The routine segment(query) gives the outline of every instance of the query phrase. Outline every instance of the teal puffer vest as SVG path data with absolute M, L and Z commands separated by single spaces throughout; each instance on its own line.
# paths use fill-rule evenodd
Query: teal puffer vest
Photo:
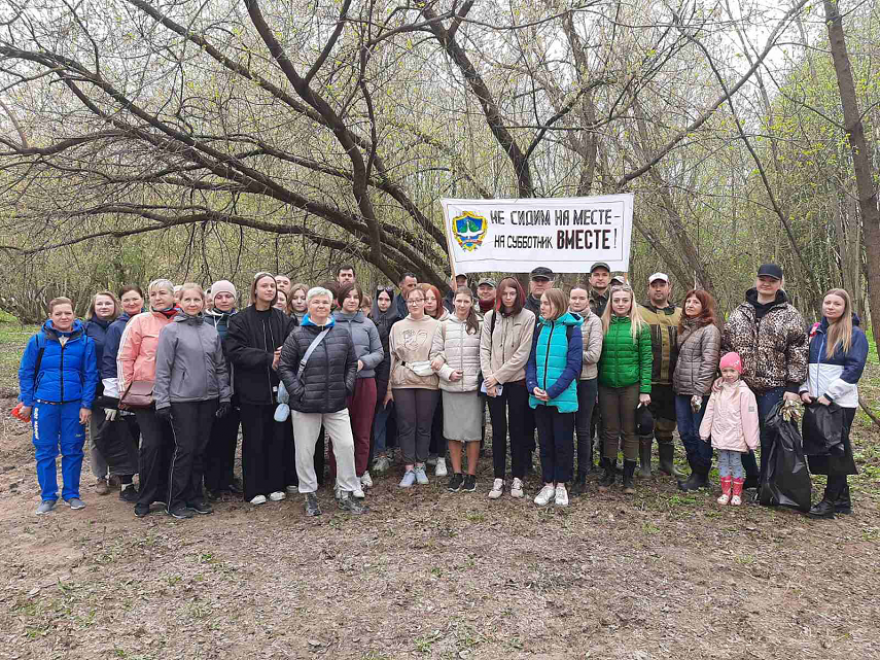
M 539 316 L 535 331 L 538 335 L 535 348 L 538 387 L 547 391 L 561 376 L 567 365 L 569 328 L 583 325 L 583 319 L 578 315 L 568 312 L 554 321 L 548 321 Z M 534 408 L 540 405 L 555 406 L 560 413 L 570 413 L 578 411 L 577 384 L 576 377 L 559 395 L 544 403 L 530 394 L 530 407 Z M 576 373 L 580 372 L 579 366 Z

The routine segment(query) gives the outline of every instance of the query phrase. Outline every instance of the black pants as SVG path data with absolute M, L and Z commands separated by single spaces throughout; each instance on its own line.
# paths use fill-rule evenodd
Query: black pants
M 171 403 L 174 444 L 169 480 L 170 497 L 167 510 L 171 511 L 180 506 L 199 501 L 203 498 L 202 485 L 204 470 L 204 453 L 211 435 L 211 430 L 219 404 L 218 399 L 203 401 L 179 403 Z
M 234 480 L 234 469 L 236 449 L 241 418 L 241 414 L 239 408 L 233 407 L 222 421 L 212 424 L 210 436 L 204 455 L 204 486 L 210 491 L 220 491 L 226 489 Z
M 284 433 L 283 424 L 274 420 L 275 405 L 241 404 L 241 417 L 243 434 L 242 449 L 242 464 L 244 499 L 248 501 L 259 495 L 268 495 L 273 492 L 284 491 Z
M 514 478 L 524 479 L 526 468 L 525 462 L 528 458 L 527 414 L 532 412 L 528 402 L 528 396 L 524 382 L 505 383 L 502 387 L 502 394 L 495 397 L 487 397 L 493 434 L 492 443 L 494 478 L 504 479 L 507 459 L 508 415 L 509 415 L 511 465 L 511 473 Z
M 577 381 L 578 410 L 576 414 L 577 454 L 578 467 L 577 472 L 579 477 L 586 474 L 592 467 L 592 423 L 594 416 L 593 412 L 597 401 L 598 385 L 598 378 Z
M 431 440 L 429 447 L 429 455 L 434 455 L 440 458 L 446 458 L 448 444 L 443 432 L 443 413 L 442 396 L 438 398 L 432 421 Z
M 535 418 L 539 435 L 542 478 L 544 483 L 564 483 L 569 482 L 573 479 L 575 413 L 561 413 L 555 406 L 538 405 L 535 411 Z
M 94 443 L 107 463 L 111 475 L 119 476 L 123 483 L 131 483 L 131 476 L 137 473 L 139 460 L 138 441 L 140 431 L 134 415 L 120 415 L 113 421 L 106 420 L 104 408 L 98 408 L 96 424 L 97 432 L 94 438 Z
M 170 470 L 171 456 L 174 445 L 174 435 L 170 424 L 157 416 L 153 409 L 136 411 L 137 422 L 141 432 L 141 442 L 139 454 L 139 493 L 138 504 L 147 506 L 157 501 L 169 502 L 168 479 Z

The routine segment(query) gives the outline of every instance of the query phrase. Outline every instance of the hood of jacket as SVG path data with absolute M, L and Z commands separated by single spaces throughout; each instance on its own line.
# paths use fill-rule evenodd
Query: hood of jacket
M 309 326 L 322 329 L 327 328 L 333 327 L 335 324 L 335 319 L 333 315 L 329 316 L 327 323 L 319 326 L 319 325 L 313 322 L 309 314 L 306 314 L 302 321 L 301 327 L 309 327 Z
M 51 319 L 47 319 L 43 324 L 42 328 L 47 337 L 47 338 L 58 341 L 59 337 L 64 336 L 74 340 L 84 333 L 84 325 L 82 321 L 78 319 L 75 319 L 69 331 L 61 331 L 56 329 Z
M 579 313 L 566 312 L 554 321 L 548 321 L 542 317 L 538 317 L 538 322 L 545 326 L 550 326 L 554 324 L 558 325 L 573 326 L 579 326 L 583 324 L 584 320 Z
M 173 318 L 173 323 L 185 323 L 191 325 L 200 325 L 204 323 L 205 319 L 202 314 L 194 315 L 189 315 L 181 311 Z
M 758 303 L 758 293 L 756 288 L 752 288 L 746 291 L 745 301 L 757 309 L 761 307 L 771 308 L 781 304 L 789 303 L 789 300 L 785 292 L 781 289 L 777 291 L 775 299 L 769 303 Z

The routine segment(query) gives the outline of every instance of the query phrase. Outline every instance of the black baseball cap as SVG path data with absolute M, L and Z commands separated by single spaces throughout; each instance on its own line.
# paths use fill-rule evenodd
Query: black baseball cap
M 603 268 L 610 273 L 611 269 L 609 265 L 605 262 L 596 262 L 590 267 L 589 273 L 591 274 L 598 268 Z
M 550 280 L 554 277 L 553 271 L 547 267 L 539 266 L 532 270 L 530 274 L 530 280 L 537 280 L 541 279 Z
M 760 277 L 762 276 L 771 277 L 777 280 L 783 280 L 783 272 L 781 267 L 775 264 L 770 263 L 761 265 L 758 270 L 757 276 Z

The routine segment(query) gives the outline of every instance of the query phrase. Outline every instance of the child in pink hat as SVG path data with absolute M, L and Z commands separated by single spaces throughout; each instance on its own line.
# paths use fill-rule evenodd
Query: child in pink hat
M 720 505 L 740 505 L 744 479 L 744 473 L 741 458 L 742 454 L 752 451 L 757 447 L 759 437 L 758 410 L 755 396 L 741 378 L 742 362 L 739 354 L 731 352 L 724 355 L 720 361 L 721 378 L 713 388 L 700 429 L 700 436 L 705 442 L 711 439 L 712 447 L 718 451 L 718 467 L 723 494 L 717 500 Z

